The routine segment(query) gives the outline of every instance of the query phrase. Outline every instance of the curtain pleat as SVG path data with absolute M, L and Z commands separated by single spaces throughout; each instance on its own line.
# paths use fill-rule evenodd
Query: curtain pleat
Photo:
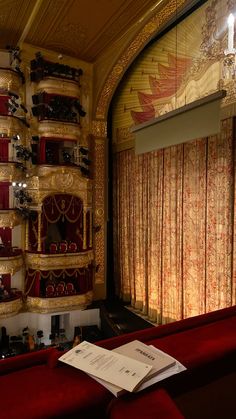
M 192 141 L 160 150 L 136 156 L 133 150 L 122 151 L 114 156 L 113 198 L 114 234 L 114 271 L 117 295 L 126 301 L 130 300 L 133 307 L 139 310 L 154 322 L 165 323 L 226 307 L 236 303 L 236 229 L 234 212 L 235 208 L 235 150 L 232 118 L 222 122 L 221 135 Z

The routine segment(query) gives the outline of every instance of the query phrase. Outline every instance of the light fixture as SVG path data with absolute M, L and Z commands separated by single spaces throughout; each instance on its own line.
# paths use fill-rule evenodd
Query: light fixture
M 224 79 L 234 79 L 236 74 L 236 50 L 234 47 L 234 23 L 235 19 L 233 13 L 230 13 L 227 20 L 228 26 L 227 47 L 224 51 L 223 67 L 222 71 L 222 75 Z

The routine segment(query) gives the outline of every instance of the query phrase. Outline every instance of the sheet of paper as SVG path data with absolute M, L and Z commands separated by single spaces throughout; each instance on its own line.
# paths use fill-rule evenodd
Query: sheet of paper
M 86 341 L 84 341 L 63 355 L 59 360 L 94 376 L 116 385 L 128 391 L 133 391 L 144 378 L 151 371 L 152 366 L 142 362 L 135 360 L 123 355 L 105 349 L 97 346 Z

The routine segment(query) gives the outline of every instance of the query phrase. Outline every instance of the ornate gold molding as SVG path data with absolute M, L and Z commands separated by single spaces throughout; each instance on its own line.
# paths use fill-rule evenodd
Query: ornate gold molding
M 97 103 L 96 114 L 96 119 L 105 119 L 112 96 L 119 81 L 126 70 L 135 57 L 144 47 L 151 38 L 160 31 L 162 27 L 168 23 L 184 5 L 188 3 L 188 0 L 170 0 L 149 20 L 128 47 L 113 67 L 105 82 Z
M 92 203 L 92 181 L 82 176 L 79 168 L 72 166 L 54 166 L 40 165 L 35 168 L 33 172 L 33 176 L 27 179 L 28 190 L 33 199 L 36 204 L 40 204 L 46 196 L 56 193 L 69 193 L 82 199 L 83 203 L 86 207 L 91 207 Z
M 92 290 L 85 294 L 65 297 L 53 298 L 45 298 L 31 297 L 27 297 L 27 301 L 26 304 L 28 311 L 32 312 L 41 313 L 50 313 L 52 312 L 85 309 L 92 302 L 93 296 Z
M 6 116 L 0 115 L 0 133 L 5 135 L 7 137 L 11 137 L 14 135 L 19 134 L 21 137 L 23 144 L 25 137 L 26 129 L 22 123 L 16 118 L 10 116 Z
M 55 138 L 72 139 L 79 140 L 79 139 L 81 135 L 81 129 L 79 124 L 72 123 L 66 122 L 58 122 L 54 121 L 44 120 L 45 121 L 40 121 L 38 125 L 38 132 L 40 136 Z
M 1 319 L 13 316 L 17 314 L 22 309 L 23 305 L 23 301 L 20 299 L 16 299 L 16 300 L 5 302 L 1 302 L 0 305 L 0 319 Z
M 20 89 L 21 89 L 22 85 L 20 78 L 17 72 L 10 69 L 2 68 L 0 68 L 0 83 L 1 89 L 2 89 L 14 92 L 18 94 Z
M 0 210 L 0 227 L 3 228 L 9 227 L 11 228 L 22 223 L 22 218 L 13 210 Z
M 22 176 L 22 172 L 18 169 L 17 170 L 14 163 L 0 163 L 0 181 L 6 181 L 11 182 L 14 180 L 21 180 Z
M 72 268 L 79 268 L 86 267 L 94 260 L 93 251 L 89 251 L 81 253 L 74 254 L 70 253 L 60 254 L 51 254 L 31 253 L 27 252 L 25 253 L 26 259 L 26 263 L 27 267 L 37 270 L 50 270 Z
M 106 138 L 107 136 L 107 123 L 104 121 L 103 121 L 96 120 L 92 121 L 92 135 L 97 138 Z
M 13 275 L 22 268 L 23 264 L 23 259 L 22 255 L 17 255 L 19 256 L 5 257 L 0 257 L 0 273 L 3 274 L 9 274 Z
M 94 217 L 94 225 L 101 225 L 101 228 L 94 237 L 94 249 L 96 265 L 100 267 L 96 273 L 95 271 L 95 284 L 104 283 L 105 279 L 105 228 L 104 230 L 105 222 L 105 167 L 104 163 L 105 159 L 105 145 L 95 140 L 95 160 L 94 171 L 95 175 L 94 180 L 94 202 L 95 206 Z
M 80 88 L 78 82 L 75 81 L 56 78 L 51 77 L 47 77 L 39 82 L 37 86 L 37 91 L 45 91 L 48 93 L 52 94 L 65 95 L 73 97 L 79 97 L 80 95 Z

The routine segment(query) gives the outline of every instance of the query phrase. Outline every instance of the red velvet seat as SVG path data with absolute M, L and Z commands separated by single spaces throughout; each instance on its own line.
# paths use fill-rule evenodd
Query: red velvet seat
M 73 242 L 71 242 L 68 247 L 69 252 L 76 252 L 77 250 L 77 244 Z
M 53 242 L 54 243 L 50 243 L 50 248 L 49 246 L 50 250 L 50 253 L 57 253 L 57 244 Z
M 59 282 L 56 286 L 55 292 L 55 296 L 61 296 L 65 295 L 65 283 L 63 282 Z
M 62 253 L 66 253 L 68 249 L 68 245 L 66 241 L 63 241 L 59 243 L 59 252 Z
M 46 287 L 46 297 L 48 298 L 53 297 L 55 293 L 55 289 L 53 285 L 52 284 L 48 284 Z
M 66 294 L 68 295 L 72 295 L 76 293 L 76 291 L 74 287 L 73 283 L 70 283 L 70 282 L 66 284 Z

